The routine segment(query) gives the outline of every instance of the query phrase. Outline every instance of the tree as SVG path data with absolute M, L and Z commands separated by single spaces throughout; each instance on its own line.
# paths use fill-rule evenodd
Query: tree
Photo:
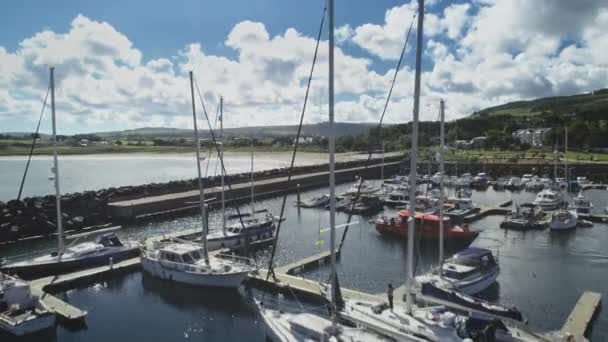
M 116 140 L 114 143 L 115 145 L 122 146 L 123 144 L 121 140 Z

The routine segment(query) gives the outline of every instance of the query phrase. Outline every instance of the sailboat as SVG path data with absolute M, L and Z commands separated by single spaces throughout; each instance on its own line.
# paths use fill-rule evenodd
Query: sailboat
M 251 199 L 251 212 L 238 215 L 226 216 L 224 186 L 224 168 L 222 168 L 221 182 L 222 190 L 222 229 L 211 232 L 207 236 L 207 244 L 210 251 L 218 250 L 224 248 L 237 248 L 251 242 L 273 238 L 275 229 L 275 224 L 278 219 L 265 209 L 257 211 L 255 209 L 254 157 L 253 147 L 252 142 L 251 151 L 251 166 L 250 177 Z M 222 140 L 220 144 L 220 156 L 223 164 L 223 98 L 220 98 L 220 137 Z M 227 225 L 227 218 L 234 218 L 239 219 L 232 223 Z M 202 238 L 198 238 L 193 241 L 200 242 Z M 265 215 L 261 216 L 262 212 Z
M 166 280 L 200 286 L 230 288 L 238 288 L 247 277 L 249 273 L 255 270 L 255 265 L 251 259 L 232 256 L 212 255 L 208 253 L 207 238 L 207 218 L 200 162 L 200 143 L 197 125 L 193 80 L 193 72 L 190 71 L 190 81 L 196 152 L 202 228 L 202 246 L 192 241 L 180 240 L 164 241 L 150 240 L 142 247 L 141 262 L 143 270 L 152 275 Z
M 285 312 L 284 310 L 271 308 L 261 301 L 255 300 L 256 305 L 265 329 L 267 339 L 277 342 L 316 341 L 389 341 L 389 339 L 378 333 L 364 329 L 351 327 L 339 323 L 337 315 L 338 298 L 336 292 L 332 291 L 331 300 L 331 319 L 309 311 L 299 312 Z M 328 0 L 329 34 L 329 157 L 330 213 L 331 275 L 332 283 L 337 283 L 336 272 L 335 233 L 335 217 L 336 207 L 335 184 L 335 139 L 333 95 L 333 49 L 334 45 L 333 32 L 333 0 Z
M 57 148 L 55 102 L 54 68 L 50 67 L 50 74 L 52 125 L 53 153 L 53 178 L 55 190 L 57 225 L 58 246 L 57 250 L 47 254 L 15 262 L 4 262 L 0 267 L 1 271 L 8 274 L 16 274 L 21 277 L 28 278 L 39 276 L 55 275 L 68 272 L 77 269 L 107 264 L 129 258 L 136 257 L 139 253 L 139 244 L 135 242 L 122 242 L 113 232 L 99 236 L 95 242 L 83 242 L 76 244 L 77 240 L 66 247 L 64 243 L 64 236 L 62 220 L 59 166 Z M 97 233 L 87 234 L 92 235 Z

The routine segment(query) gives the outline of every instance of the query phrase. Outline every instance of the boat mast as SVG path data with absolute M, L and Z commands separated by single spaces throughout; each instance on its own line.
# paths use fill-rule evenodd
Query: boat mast
M 411 165 L 410 166 L 410 186 L 411 190 L 409 193 L 410 200 L 409 206 L 408 229 L 408 266 L 406 286 L 407 286 L 406 297 L 406 311 L 411 314 L 413 301 L 411 289 L 412 289 L 412 280 L 414 275 L 413 264 L 414 251 L 415 221 L 416 187 L 417 149 L 418 147 L 418 127 L 419 113 L 420 91 L 421 66 L 423 35 L 424 0 L 418 0 L 418 14 L 417 33 L 416 56 L 415 74 L 414 97 L 413 111 L 412 132 L 410 156 Z
M 200 207 L 202 222 L 202 233 L 203 251 L 205 263 L 209 266 L 209 259 L 207 247 L 207 220 L 205 203 L 204 198 L 204 190 L 202 180 L 201 168 L 200 163 L 200 143 L 198 129 L 197 124 L 194 91 L 193 73 L 191 70 L 189 73 L 192 103 L 192 107 L 193 121 L 195 140 L 196 152 L 196 157 L 198 176 L 198 180 L 200 199 Z
M 50 67 L 51 100 L 52 122 L 53 146 L 53 168 L 56 203 L 57 226 L 58 240 L 58 257 L 60 261 L 64 251 L 63 230 L 61 208 L 60 182 L 59 179 L 59 169 L 57 148 L 56 124 L 55 101 L 54 67 Z
M 385 150 L 385 144 L 383 140 L 382 143 L 382 154 L 381 171 L 381 187 L 384 187 L 384 168 Z
M 225 178 L 224 169 L 222 166 L 221 171 L 221 197 L 222 219 L 222 230 L 225 235 L 226 229 L 226 224 L 225 201 Z M 224 143 L 223 120 L 223 95 L 220 98 L 220 161 L 221 165 L 223 165 L 224 147 Z
M 439 202 L 440 206 L 439 213 L 439 230 L 440 234 L 439 249 L 439 269 L 441 272 L 441 267 L 443 263 L 444 259 L 444 197 L 444 159 L 445 143 L 444 139 L 445 135 L 444 127 L 445 117 L 445 104 L 443 98 L 440 101 L 440 162 L 439 168 L 440 176 L 440 197 Z
M 253 139 L 252 137 L 251 144 L 251 174 L 250 178 L 251 188 L 251 219 L 254 220 L 255 218 L 255 199 L 254 178 L 254 146 Z
M 566 124 L 565 129 L 565 153 L 564 157 L 565 171 L 565 175 L 567 186 L 567 193 L 571 192 L 570 191 L 570 186 L 569 173 L 567 157 L 568 149 L 568 128 Z
M 336 265 L 335 242 L 335 149 L 334 104 L 334 0 L 328 0 L 328 32 L 329 48 L 328 55 L 329 61 L 328 84 L 329 135 L 328 139 L 329 159 L 330 214 L 329 216 L 330 222 L 330 237 L 331 279 L 331 297 L 332 333 L 337 332 L 337 323 L 336 288 Z

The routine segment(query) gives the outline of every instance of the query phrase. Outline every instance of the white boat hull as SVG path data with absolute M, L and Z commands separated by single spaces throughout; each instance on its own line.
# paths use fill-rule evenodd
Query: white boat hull
M 144 257 L 141 257 L 142 267 L 144 271 L 153 276 L 166 280 L 197 286 L 228 288 L 238 288 L 248 275 L 248 271 L 235 272 L 224 274 L 209 274 L 193 273 L 182 270 L 177 270 L 168 268 L 161 265 L 158 261 Z
M 15 322 L 11 322 L 10 318 L 7 320 L 0 314 L 0 329 L 1 329 L 13 335 L 18 336 L 23 336 L 31 334 L 45 330 L 51 328 L 55 326 L 56 319 L 55 314 L 47 313 L 42 315 L 36 316 L 32 316 L 20 321 Z
M 549 224 L 551 230 L 555 230 L 558 231 L 575 229 L 577 225 L 577 220 L 569 220 L 565 222 L 558 221 L 554 221 Z

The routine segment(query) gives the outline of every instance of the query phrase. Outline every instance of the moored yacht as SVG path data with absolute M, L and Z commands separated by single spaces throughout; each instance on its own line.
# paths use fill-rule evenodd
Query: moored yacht
M 72 246 L 68 246 L 62 253 L 54 252 L 27 260 L 3 264 L 1 267 L 2 271 L 9 274 L 16 274 L 25 278 L 30 278 L 34 276 L 43 276 L 60 274 L 83 268 L 109 264 L 110 259 L 115 262 L 130 258 L 137 257 L 139 253 L 139 243 L 131 241 L 122 242 L 115 233 L 106 233 L 98 236 L 95 242 L 85 242 L 76 244 Z
M 36 297 L 32 295 L 30 285 L 26 281 L 0 273 L 0 329 L 16 336 L 24 336 L 55 327 L 55 315 L 49 311 L 45 305 Z
M 511 177 L 507 183 L 506 187 L 505 188 L 509 190 L 514 191 L 521 190 L 523 186 L 522 180 L 518 177 Z
M 381 189 L 380 188 L 372 186 L 369 182 L 357 177 L 357 178 L 354 184 L 346 191 L 344 195 L 349 196 L 353 196 L 359 194 L 372 194 L 377 192 Z
M 451 258 L 445 261 L 441 267 L 441 271 L 432 272 L 415 278 L 418 284 L 429 283 L 433 282 L 435 286 L 447 289 L 452 289 L 470 295 L 474 295 L 483 291 L 495 283 L 499 273 L 499 266 L 493 256 L 491 251 L 487 249 L 474 247 L 470 247 L 458 253 Z
M 589 199 L 583 195 L 582 191 L 578 193 L 578 194 L 573 200 L 573 202 L 572 209 L 576 211 L 577 214 L 584 214 L 586 215 L 591 214 L 591 210 L 593 207 L 593 205 Z
M 152 241 L 148 242 L 142 247 L 141 256 L 142 269 L 149 274 L 158 278 L 180 283 L 199 286 L 230 288 L 237 288 L 247 277 L 249 273 L 255 270 L 255 265 L 251 259 L 232 256 L 214 255 L 205 260 L 203 247 L 192 242 L 175 240 L 170 242 Z
M 576 211 L 567 209 L 568 208 L 564 208 L 559 210 L 552 213 L 551 216 L 551 220 L 549 224 L 551 230 L 559 231 L 560 230 L 568 230 L 576 228 L 578 223 L 578 216 Z
M 558 190 L 550 188 L 546 188 L 537 194 L 533 204 L 541 207 L 542 209 L 549 210 L 557 209 L 563 202 L 563 194 Z
M 325 194 L 320 196 L 314 197 L 307 200 L 301 201 L 295 204 L 298 206 L 304 208 L 314 208 L 323 207 L 328 204 L 330 199 L 329 195 Z

